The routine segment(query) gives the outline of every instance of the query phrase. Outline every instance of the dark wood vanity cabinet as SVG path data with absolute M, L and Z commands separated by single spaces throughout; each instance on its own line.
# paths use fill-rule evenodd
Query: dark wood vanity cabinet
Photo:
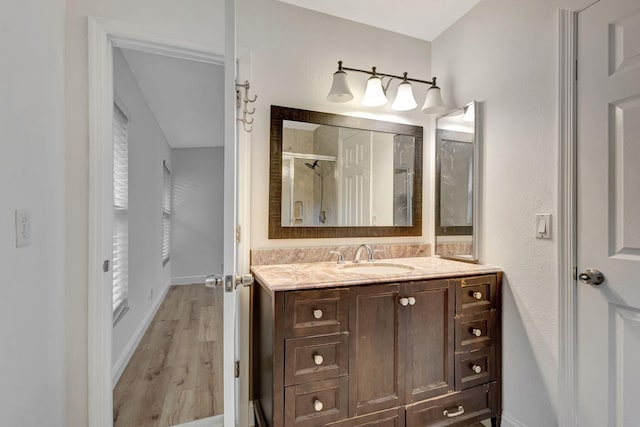
M 259 413 L 259 421 L 271 427 L 353 426 L 402 427 L 466 425 L 489 417 L 498 426 L 501 408 L 500 377 L 500 273 L 477 276 L 363 285 L 338 288 L 272 292 L 258 282 L 254 296 L 254 400 Z

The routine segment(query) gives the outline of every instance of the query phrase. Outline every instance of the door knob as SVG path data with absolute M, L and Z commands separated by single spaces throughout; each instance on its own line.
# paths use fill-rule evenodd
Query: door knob
M 579 274 L 578 278 L 582 283 L 597 286 L 601 284 L 605 281 L 605 277 L 602 272 L 596 269 L 588 269 L 583 272 Z

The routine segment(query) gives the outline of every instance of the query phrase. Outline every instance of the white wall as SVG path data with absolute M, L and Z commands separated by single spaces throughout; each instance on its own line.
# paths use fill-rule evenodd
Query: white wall
M 1 425 L 33 427 L 42 426 L 64 427 L 65 355 L 64 298 L 64 126 L 64 0 L 23 0 L 2 3 L 0 17 L 0 144 L 0 180 L 2 187 L 0 194 L 0 287 L 2 294 L 0 301 L 0 409 Z M 16 248 L 14 219 L 15 209 L 30 208 L 32 224 L 31 246 Z
M 172 214 L 172 237 L 171 258 L 173 283 L 192 283 L 209 274 L 222 274 L 223 256 L 223 200 L 224 148 L 219 147 L 209 148 L 185 148 L 172 150 L 173 209 Z
M 557 161 L 558 37 L 558 7 L 578 6 L 578 1 L 485 0 L 433 42 L 433 73 L 437 75 L 448 105 L 460 107 L 472 100 L 482 101 L 484 159 L 481 262 L 502 266 L 504 270 L 504 368 L 504 421 L 506 425 L 547 426 L 557 425 L 558 377 L 558 257 L 556 240 L 539 240 L 535 238 L 535 213 L 557 214 L 558 165 Z M 558 236 L 555 224 L 551 235 Z
M 171 171 L 171 149 L 155 118 L 150 110 L 120 49 L 114 49 L 113 59 L 114 65 L 114 90 L 117 100 L 123 104 L 123 111 L 128 117 L 129 167 L 129 209 L 128 213 L 129 225 L 129 293 L 128 300 L 129 310 L 113 329 L 112 342 L 112 365 L 117 369 L 125 367 L 115 365 L 135 347 L 134 341 L 140 338 L 137 334 L 170 283 L 172 260 L 163 267 L 161 250 L 162 246 L 163 166 L 165 160 Z
M 355 96 L 355 100 L 342 104 L 330 103 L 326 98 L 332 82 L 332 75 L 337 69 L 337 60 L 343 60 L 345 66 L 364 69 L 376 66 L 382 72 L 401 75 L 405 71 L 415 78 L 431 79 L 430 46 L 427 42 L 281 3 L 274 0 L 238 0 L 238 46 L 250 48 L 251 68 L 251 92 L 258 94 L 251 141 L 252 156 L 251 171 L 251 248 L 305 246 L 367 242 L 429 242 L 432 234 L 429 206 L 431 202 L 430 186 L 424 186 L 423 193 L 424 229 L 423 236 L 408 238 L 365 238 L 355 242 L 350 239 L 320 239 L 268 240 L 269 157 L 270 106 L 275 105 L 354 115 L 366 115 L 371 118 L 422 125 L 427 136 L 429 129 L 429 117 L 419 112 L 399 113 L 392 111 L 389 104 L 379 108 L 365 108 L 359 105 L 368 76 L 350 72 L 350 84 Z M 424 102 L 427 86 L 415 84 L 414 91 L 418 104 Z M 426 178 L 432 172 L 427 162 L 423 173 Z M 392 100 L 395 95 L 395 84 L 387 96 Z
M 67 427 L 84 427 L 88 424 L 87 401 L 88 368 L 87 349 L 87 321 L 88 233 L 88 96 L 88 47 L 87 22 L 88 16 L 101 16 L 133 24 L 143 31 L 160 34 L 165 37 L 188 40 L 200 44 L 222 47 L 224 39 L 224 12 L 222 0 L 180 0 L 138 0 L 134 2 L 126 0 L 68 0 L 66 18 L 65 82 L 66 122 L 65 149 L 66 161 L 66 247 L 66 318 L 67 344 L 66 361 L 67 377 L 66 389 Z M 33 12 L 30 8 L 24 12 L 25 16 L 32 16 Z M 40 30 L 33 29 L 33 34 L 39 34 Z M 48 15 L 47 25 L 52 21 Z M 39 12 L 38 16 L 47 16 Z M 57 111 L 63 111 L 59 105 Z

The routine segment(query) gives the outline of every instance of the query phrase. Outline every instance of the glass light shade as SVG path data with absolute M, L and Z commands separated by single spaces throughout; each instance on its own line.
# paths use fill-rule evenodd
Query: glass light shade
M 382 87 L 382 82 L 380 78 L 376 76 L 373 76 L 368 79 L 366 88 L 365 93 L 361 102 L 362 106 L 373 107 L 382 106 L 388 102 L 387 98 Z
M 332 86 L 327 98 L 329 101 L 338 103 L 351 101 L 354 97 L 348 85 L 347 76 L 346 71 L 339 70 L 334 73 Z
M 396 111 L 406 111 L 411 110 L 417 107 L 417 103 L 414 97 L 412 92 L 412 88 L 410 83 L 405 81 L 398 86 L 397 93 L 391 108 Z
M 463 121 L 468 122 L 473 122 L 475 119 L 475 108 L 473 103 L 470 103 L 469 105 L 465 107 L 464 112 L 462 119 Z
M 436 86 L 432 86 L 427 92 L 426 99 L 421 111 L 428 114 L 437 114 L 446 111 L 446 106 L 442 98 L 440 88 Z

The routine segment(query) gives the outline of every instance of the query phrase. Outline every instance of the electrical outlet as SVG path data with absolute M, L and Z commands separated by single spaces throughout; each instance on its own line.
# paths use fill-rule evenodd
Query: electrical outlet
M 26 209 L 15 210 L 16 245 L 16 247 L 22 247 L 30 245 L 31 241 L 31 218 L 30 211 Z

